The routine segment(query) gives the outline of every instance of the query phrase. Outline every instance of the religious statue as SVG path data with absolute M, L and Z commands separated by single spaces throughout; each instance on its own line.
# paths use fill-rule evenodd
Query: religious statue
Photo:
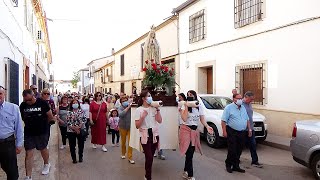
M 152 63 L 161 64 L 161 62 L 160 47 L 157 40 L 156 39 L 155 28 L 153 24 L 151 28 L 151 29 L 148 35 L 145 43 L 143 49 L 144 49 L 144 53 L 143 56 L 144 62 L 148 61 Z

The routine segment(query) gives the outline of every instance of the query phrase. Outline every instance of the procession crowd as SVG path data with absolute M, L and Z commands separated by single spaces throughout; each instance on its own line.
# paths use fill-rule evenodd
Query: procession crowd
M 145 179 L 150 180 L 152 175 L 153 157 L 157 155 L 160 159 L 165 159 L 163 152 L 159 147 L 159 126 L 162 122 L 161 107 L 152 105 L 154 100 L 148 90 L 142 90 L 139 96 L 134 95 L 128 96 L 124 93 L 116 94 L 103 94 L 98 91 L 94 94 L 82 95 L 75 93 L 58 94 L 56 103 L 47 88 L 38 93 L 36 86 L 32 85 L 29 89 L 23 91 L 23 102 L 18 106 L 5 101 L 5 88 L 0 85 L 0 161 L 2 169 L 6 172 L 8 180 L 16 180 L 19 176 L 17 164 L 17 156 L 24 146 L 26 153 L 25 161 L 26 175 L 25 180 L 31 180 L 34 149 L 40 151 L 44 164 L 42 174 L 47 175 L 50 171 L 48 144 L 50 137 L 50 127 L 57 122 L 59 126 L 62 140 L 61 150 L 66 149 L 68 140 L 72 162 L 75 164 L 84 162 L 83 148 L 86 140 L 91 137 L 92 148 L 96 150 L 99 145 L 103 152 L 107 152 L 107 133 L 111 134 L 112 147 L 121 146 L 121 159 L 127 159 L 130 164 L 135 164 L 132 155 L 132 149 L 129 145 L 131 128 L 138 128 L 140 135 L 140 141 L 145 157 Z M 235 171 L 244 173 L 239 164 L 244 141 L 249 138 L 253 166 L 261 167 L 256 153 L 253 127 L 252 122 L 252 108 L 250 103 L 253 99 L 253 93 L 247 92 L 244 98 L 234 91 L 233 98 L 234 102 L 225 108 L 222 118 L 223 135 L 227 138 L 228 146 L 228 153 L 226 161 L 226 170 L 231 173 Z M 179 145 L 180 153 L 185 156 L 185 163 L 182 175 L 184 179 L 194 180 L 193 171 L 193 156 L 196 150 L 201 154 L 200 135 L 198 129 L 199 122 L 203 124 L 209 134 L 213 134 L 213 129 L 205 122 L 203 107 L 181 102 L 199 102 L 196 91 L 190 90 L 187 94 L 181 93 L 177 95 L 177 99 L 179 115 Z M 138 103 L 138 107 L 132 114 L 136 127 L 131 127 L 131 109 L 134 101 Z M 79 152 L 77 157 L 76 148 Z

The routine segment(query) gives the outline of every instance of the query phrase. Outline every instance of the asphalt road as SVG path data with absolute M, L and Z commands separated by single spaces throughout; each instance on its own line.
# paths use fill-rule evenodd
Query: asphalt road
M 258 146 L 258 153 L 260 160 L 264 165 L 263 169 L 255 168 L 250 166 L 250 155 L 248 151 L 244 151 L 241 160 L 241 166 L 245 168 L 247 172 L 245 174 L 235 173 L 230 174 L 225 171 L 224 162 L 226 155 L 226 148 L 218 149 L 212 149 L 202 142 L 202 146 L 204 151 L 204 155 L 195 154 L 194 163 L 195 178 L 198 180 L 231 180 L 235 179 L 240 180 L 262 179 L 283 180 L 289 179 L 298 180 L 304 180 L 313 179 L 311 171 L 293 161 L 289 151 L 285 151 L 262 145 Z M 133 156 L 136 164 L 132 165 L 126 160 L 120 159 L 120 148 L 108 146 L 108 152 L 104 153 L 100 148 L 93 150 L 89 141 L 88 139 L 85 146 L 84 157 L 84 163 L 72 164 L 70 154 L 68 149 L 59 151 L 59 179 L 78 180 L 105 180 L 123 180 L 127 179 L 134 180 L 143 180 L 144 174 L 144 158 L 143 154 L 135 151 Z M 184 160 L 177 151 L 165 150 L 165 154 L 168 160 L 163 160 L 155 159 L 153 169 L 153 179 L 158 180 L 177 180 L 182 179 L 181 175 L 183 170 Z M 108 143 L 110 143 L 110 136 L 108 136 Z

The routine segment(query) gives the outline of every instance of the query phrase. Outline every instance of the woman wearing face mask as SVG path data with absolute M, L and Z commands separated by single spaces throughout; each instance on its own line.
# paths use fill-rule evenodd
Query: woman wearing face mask
M 138 104 L 139 106 L 136 111 L 135 116 L 135 124 L 137 129 L 139 129 L 140 135 L 140 139 L 142 147 L 144 151 L 145 157 L 145 179 L 147 180 L 151 180 L 153 157 L 153 156 L 158 146 L 159 138 L 158 123 L 162 123 L 162 119 L 160 111 L 160 109 L 152 107 L 151 106 L 152 100 L 153 102 L 151 95 L 147 90 L 143 90 L 140 95 L 140 99 Z
M 180 126 L 181 125 L 186 123 L 182 120 L 181 116 L 181 113 L 184 109 L 185 111 L 185 106 L 181 106 L 181 107 L 178 106 L 179 115 L 178 118 L 179 128 Z M 187 99 L 184 93 L 180 93 L 179 95 L 178 93 L 177 99 L 177 103 L 181 102 L 182 101 L 187 101 Z
M 63 96 L 62 95 L 60 104 L 57 110 L 57 117 L 59 125 L 61 135 L 62 139 L 62 144 L 60 148 L 62 150 L 63 148 L 64 150 L 66 146 L 67 134 L 67 116 L 69 107 L 68 103 L 68 99 L 67 96 Z
M 89 131 L 89 120 L 90 122 L 89 117 L 89 112 L 90 106 L 89 102 L 90 103 L 88 98 L 83 98 L 83 103 L 81 104 L 81 108 L 84 112 L 86 116 L 87 119 L 85 120 L 87 120 L 85 125 L 86 129 L 87 134 Z M 87 139 L 88 135 L 88 133 L 86 136 Z
M 179 146 L 181 154 L 186 156 L 184 169 L 183 178 L 190 180 L 196 180 L 193 176 L 193 156 L 196 149 L 201 153 L 200 138 L 200 134 L 197 128 L 200 121 L 206 129 L 207 129 L 208 133 L 213 134 L 213 129 L 205 122 L 202 106 L 200 106 L 197 108 L 187 107 L 185 104 L 184 111 L 181 107 L 180 115 L 181 113 L 181 117 L 184 122 L 185 123 L 180 126 L 179 137 Z M 191 90 L 187 92 L 187 101 L 197 101 L 197 94 L 195 91 Z
M 119 128 L 121 140 L 121 158 L 124 159 L 126 158 L 126 153 L 127 155 L 127 157 L 130 164 L 134 164 L 135 163 L 132 159 L 132 147 L 128 146 L 128 148 L 126 148 L 127 142 L 129 145 L 130 140 L 130 136 L 131 120 L 131 106 L 132 102 L 128 100 L 128 96 L 124 96 L 120 98 L 120 101 L 121 105 L 118 110 L 119 114 L 120 121 L 119 122 Z M 127 154 L 126 152 L 127 150 Z
M 67 127 L 68 127 L 67 131 L 70 149 L 71 156 L 74 164 L 77 163 L 75 148 L 76 150 L 76 141 L 78 141 L 78 145 L 79 161 L 80 163 L 83 162 L 83 156 L 84 142 L 85 138 L 80 132 L 85 129 L 85 125 L 86 119 L 85 113 L 81 110 L 79 101 L 75 100 L 73 100 L 70 105 L 69 111 L 67 115 Z

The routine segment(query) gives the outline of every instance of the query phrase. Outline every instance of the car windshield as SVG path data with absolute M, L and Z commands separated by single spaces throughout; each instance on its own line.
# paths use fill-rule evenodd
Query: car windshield
M 209 96 L 202 96 L 201 98 L 204 104 L 207 109 L 224 109 L 227 105 L 232 103 L 232 100 L 227 97 L 223 97 Z

